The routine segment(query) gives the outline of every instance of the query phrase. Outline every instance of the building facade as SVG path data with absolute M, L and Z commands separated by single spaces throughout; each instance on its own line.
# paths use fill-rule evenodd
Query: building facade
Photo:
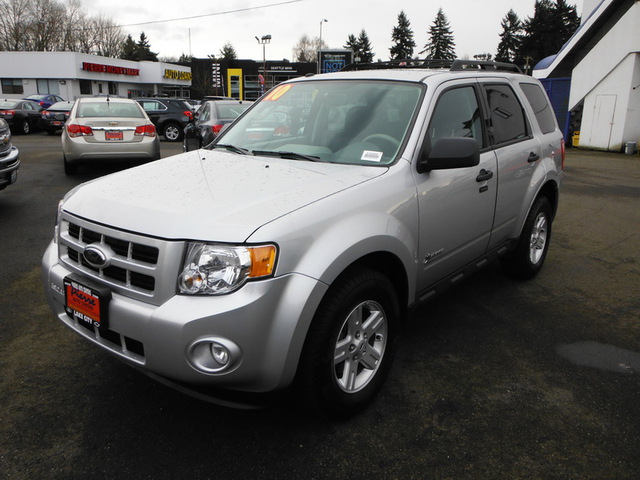
M 139 62 L 72 52 L 0 52 L 0 77 L 2 98 L 21 98 L 34 94 L 58 94 L 66 100 L 73 100 L 81 96 L 102 95 L 110 95 L 126 97 L 162 95 L 164 96 L 188 98 L 191 84 L 191 68 L 187 66 L 160 62 L 143 61 Z
M 583 22 L 574 35 L 557 54 L 539 63 L 532 73 L 535 77 L 552 81 L 563 78 L 570 79 L 570 92 L 566 101 L 566 107 L 571 116 L 572 132 L 582 148 L 612 151 L 625 151 L 628 143 L 640 143 L 640 29 L 640 0 L 585 0 Z

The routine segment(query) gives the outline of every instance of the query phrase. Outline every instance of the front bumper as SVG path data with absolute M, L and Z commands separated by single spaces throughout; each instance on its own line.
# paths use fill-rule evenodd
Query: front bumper
M 0 157 L 0 191 L 17 180 L 17 172 L 20 166 L 19 151 L 14 145 L 7 155 Z
M 275 391 L 287 387 L 293 379 L 308 327 L 322 297 L 326 291 L 326 285 L 306 276 L 294 274 L 249 283 L 235 293 L 221 296 L 198 296 L 174 295 L 158 307 L 114 292 L 108 308 L 109 330 L 103 333 L 97 328 L 84 326 L 66 314 L 63 280 L 73 272 L 58 262 L 58 245 L 52 242 L 45 252 L 42 263 L 44 287 L 49 304 L 60 321 L 80 335 L 131 365 L 168 384 L 184 391 L 192 390 L 201 393 L 211 388 L 258 393 Z M 214 338 L 236 346 L 230 368 L 214 372 L 202 370 L 190 354 L 194 345 Z

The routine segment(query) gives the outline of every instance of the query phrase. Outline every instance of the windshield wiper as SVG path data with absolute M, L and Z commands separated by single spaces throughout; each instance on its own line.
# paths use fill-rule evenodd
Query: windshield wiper
M 262 156 L 274 156 L 279 157 L 285 159 L 316 161 L 320 161 L 322 159 L 317 156 L 306 155 L 294 152 L 288 151 L 278 151 L 256 150 L 252 150 L 253 155 Z
M 252 152 L 246 149 L 229 144 L 210 144 L 206 147 L 210 149 L 219 148 L 223 148 L 229 151 L 240 154 L 245 155 L 253 155 Z

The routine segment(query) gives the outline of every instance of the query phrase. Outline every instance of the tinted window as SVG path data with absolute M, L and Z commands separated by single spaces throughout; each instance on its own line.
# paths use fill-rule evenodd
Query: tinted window
M 537 121 L 543 134 L 549 133 L 555 130 L 555 116 L 545 94 L 539 85 L 526 83 L 521 83 L 520 85 L 524 93 L 534 112 Z
M 23 88 L 22 79 L 4 79 L 4 77 L 1 81 L 2 89 L 2 93 L 7 94 L 23 94 Z
M 489 105 L 493 130 L 494 143 L 499 144 L 523 139 L 528 137 L 526 122 L 522 107 L 514 92 L 509 85 L 484 85 L 486 91 Z
M 476 94 L 473 87 L 467 86 L 468 87 L 455 88 L 444 92 L 439 98 L 428 130 L 428 134 L 431 140 L 431 145 L 434 145 L 437 140 L 444 137 L 462 137 L 475 138 L 479 146 L 483 148 L 482 122 Z
M 157 101 L 149 100 L 142 100 L 144 101 L 139 101 L 145 111 L 153 111 L 166 110 L 167 108 L 166 106 L 161 103 Z

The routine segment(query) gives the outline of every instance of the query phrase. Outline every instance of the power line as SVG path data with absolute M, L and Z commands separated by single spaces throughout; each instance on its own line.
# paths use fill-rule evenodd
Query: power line
M 160 23 L 165 23 L 178 21 L 189 20 L 208 17 L 248 11 L 261 9 L 276 6 L 300 2 L 305 0 L 290 0 L 281 2 L 264 5 L 226 11 L 185 17 L 161 20 L 143 22 L 114 26 L 117 27 L 126 27 L 146 25 Z

